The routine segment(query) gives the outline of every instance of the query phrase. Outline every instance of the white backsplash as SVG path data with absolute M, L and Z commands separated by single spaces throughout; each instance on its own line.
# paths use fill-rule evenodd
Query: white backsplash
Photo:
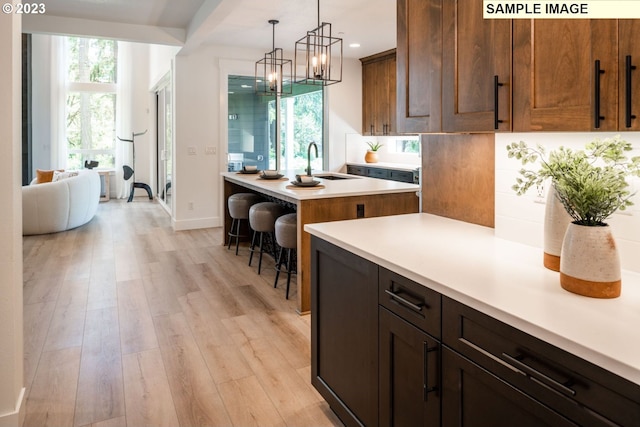
M 418 136 L 381 136 L 375 137 L 367 136 L 363 136 L 359 134 L 346 134 L 345 157 L 347 163 L 363 163 L 366 152 L 368 148 L 367 142 L 378 142 L 384 145 L 378 152 L 378 156 L 379 162 L 392 163 L 420 166 L 422 162 L 418 153 L 401 153 L 392 151 L 392 147 L 396 139 L 418 139 Z
M 527 195 L 518 196 L 511 188 L 522 165 L 517 159 L 508 159 L 506 146 L 513 142 L 525 141 L 530 147 L 541 143 L 548 151 L 561 146 L 577 149 L 583 148 L 585 144 L 596 138 L 602 139 L 619 134 L 634 145 L 634 149 L 629 156 L 640 155 L 640 132 L 616 132 L 612 133 L 496 133 L 495 168 L 495 236 L 501 238 L 543 248 L 543 226 L 546 191 L 539 198 L 536 189 L 531 189 Z M 634 205 L 624 211 L 615 213 L 608 221 L 618 244 L 623 269 L 640 272 L 640 193 L 633 196 Z M 634 191 L 640 190 L 640 179 L 634 178 L 630 181 Z

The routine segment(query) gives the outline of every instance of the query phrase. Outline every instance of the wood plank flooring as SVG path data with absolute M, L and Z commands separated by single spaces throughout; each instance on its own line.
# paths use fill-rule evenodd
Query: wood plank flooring
M 168 214 L 156 203 L 140 198 L 131 203 L 114 199 L 100 205 L 96 216 L 89 224 L 67 232 L 24 238 L 24 327 L 26 403 L 25 427 L 66 426 L 134 427 L 151 426 L 338 426 L 342 425 L 310 383 L 310 318 L 295 313 L 295 288 L 285 301 L 285 277 L 274 290 L 273 260 L 266 256 L 260 276 L 256 267 L 247 267 L 248 247 L 242 247 L 237 257 L 222 244 L 222 228 L 173 232 Z

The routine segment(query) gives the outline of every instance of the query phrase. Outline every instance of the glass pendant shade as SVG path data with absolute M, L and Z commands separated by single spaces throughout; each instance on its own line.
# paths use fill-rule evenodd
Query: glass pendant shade
M 292 89 L 291 79 L 292 73 L 292 61 L 284 58 L 283 50 L 280 48 L 275 48 L 275 25 L 280 21 L 274 20 L 268 20 L 273 27 L 273 34 L 272 51 L 265 53 L 264 57 L 256 62 L 255 67 L 255 90 L 258 95 L 271 95 L 292 94 Z

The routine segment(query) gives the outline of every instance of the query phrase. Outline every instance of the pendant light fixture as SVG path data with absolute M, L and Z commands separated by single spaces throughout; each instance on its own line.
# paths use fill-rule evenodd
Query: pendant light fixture
M 309 32 L 295 43 L 295 72 L 294 81 L 297 83 L 313 85 L 329 85 L 341 82 L 342 78 L 342 60 L 343 54 L 341 38 L 332 37 L 330 23 L 320 22 L 320 0 L 318 0 L 318 10 L 317 27 Z
M 275 26 L 280 21 L 272 19 L 267 22 L 272 25 L 272 51 L 265 53 L 264 57 L 255 63 L 255 90 L 258 95 L 273 95 L 292 94 L 292 89 L 291 79 L 292 73 L 292 61 L 283 57 L 283 50 L 280 48 L 275 48 Z

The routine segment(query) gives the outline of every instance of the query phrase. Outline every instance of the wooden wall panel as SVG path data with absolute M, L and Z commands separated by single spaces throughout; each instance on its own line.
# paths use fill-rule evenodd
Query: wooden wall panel
M 450 134 L 448 135 L 423 135 L 422 140 L 422 181 L 422 211 L 429 213 L 485 226 L 494 227 L 495 199 L 495 139 L 493 134 Z

